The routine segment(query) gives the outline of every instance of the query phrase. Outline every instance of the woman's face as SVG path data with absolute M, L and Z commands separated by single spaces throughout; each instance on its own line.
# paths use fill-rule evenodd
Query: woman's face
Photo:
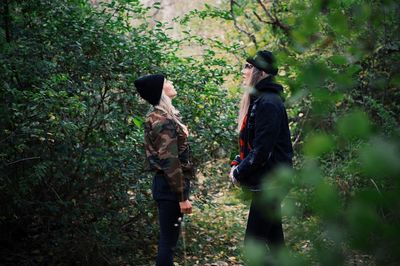
M 175 98 L 177 94 L 177 93 L 174 87 L 172 82 L 166 79 L 165 78 L 163 86 L 163 90 L 166 96 L 167 96 L 171 99 Z
M 248 63 L 246 63 L 242 71 L 243 83 L 244 86 L 249 86 L 250 84 L 251 79 L 254 66 L 252 64 Z

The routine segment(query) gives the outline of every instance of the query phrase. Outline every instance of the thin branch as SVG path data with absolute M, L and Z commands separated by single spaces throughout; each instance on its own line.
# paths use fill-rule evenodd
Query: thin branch
M 271 14 L 267 9 L 264 3 L 263 4 L 261 0 L 257 0 L 257 1 L 261 6 L 268 17 L 271 21 L 271 22 L 275 20 L 274 19 Z
M 230 13 L 233 20 L 234 25 L 236 29 L 245 34 L 246 34 L 255 45 L 257 48 L 257 41 L 255 35 L 245 30 L 238 25 L 233 9 L 233 5 L 236 4 L 234 0 L 230 0 Z
M 225 51 L 215 52 L 215 55 L 218 55 L 233 54 L 231 53 L 237 51 L 242 50 L 248 47 L 250 45 L 244 45 L 242 46 L 241 46 L 235 49 L 229 51 Z M 199 57 L 204 56 L 204 53 L 198 53 L 200 54 L 194 54 L 188 55 L 185 57 Z
M 64 202 L 63 201 L 60 196 L 54 188 L 50 186 L 46 183 L 46 184 L 55 194 L 57 198 L 60 202 Z
M 286 35 L 289 35 L 290 31 L 290 27 L 287 25 L 283 23 L 279 20 L 275 14 L 274 15 L 274 16 L 269 12 L 265 5 L 261 0 L 257 0 L 257 1 L 262 8 L 269 19 L 272 20 L 267 24 L 271 24 L 276 26 L 284 31 Z
M 296 146 L 297 146 L 299 142 L 303 132 L 302 129 L 303 128 L 309 114 L 311 108 L 308 108 L 304 116 L 302 117 L 303 119 L 300 125 L 299 124 L 299 129 L 300 131 L 296 137 L 295 141 L 293 143 L 293 147 L 296 148 Z
M 382 194 L 380 190 L 375 181 L 371 178 L 370 179 L 370 180 L 373 184 L 376 189 L 381 196 Z
M 28 157 L 30 158 L 25 158 L 12 162 L 7 164 L 6 166 L 10 166 L 10 165 L 18 163 L 24 161 L 39 159 L 41 158 L 39 157 Z
M 12 38 L 11 35 L 11 18 L 9 4 L 9 0 L 4 0 L 3 5 L 3 9 L 4 15 L 3 13 L 5 31 L 6 40 L 9 44 L 10 43 Z
M 97 106 L 93 115 L 90 120 L 88 125 L 84 133 L 84 138 L 83 136 L 82 142 L 81 153 L 80 153 L 78 162 L 81 162 L 85 152 L 85 150 L 88 144 L 87 143 L 87 139 L 91 131 L 96 128 L 97 124 L 94 125 L 94 123 L 98 113 L 103 106 L 104 100 L 105 102 L 106 95 L 110 89 L 107 85 L 106 81 L 106 86 L 103 93 L 102 92 L 100 101 Z M 76 176 L 82 164 L 78 164 L 74 172 L 73 176 Z
M 0 144 L 1 144 L 6 141 L 10 138 L 16 133 L 14 132 L 13 131 L 10 135 L 5 138 L 1 140 L 0 139 Z
M 267 24 L 273 24 L 269 21 L 263 20 L 254 10 L 253 13 L 260 22 Z
M 137 222 L 138 217 L 144 213 L 140 211 L 139 212 L 139 213 L 133 217 L 129 219 L 129 220 L 125 222 L 121 225 L 121 229 L 124 229 L 128 227 L 128 226 L 131 227 L 131 225 L 135 223 L 136 222 Z

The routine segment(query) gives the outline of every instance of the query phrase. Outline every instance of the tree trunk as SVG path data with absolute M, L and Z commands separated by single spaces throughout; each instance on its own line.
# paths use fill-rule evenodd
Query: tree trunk
M 3 10 L 4 14 L 3 15 L 5 32 L 6 40 L 7 42 L 11 42 L 11 20 L 9 4 L 10 0 L 3 0 Z

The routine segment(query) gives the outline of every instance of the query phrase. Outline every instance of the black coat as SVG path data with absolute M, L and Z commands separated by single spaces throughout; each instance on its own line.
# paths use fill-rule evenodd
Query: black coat
M 276 166 L 283 164 L 291 166 L 292 164 L 293 150 L 290 137 L 290 130 L 289 130 L 287 113 L 280 94 L 282 93 L 283 89 L 281 85 L 274 83 L 272 77 L 268 77 L 255 84 L 256 93 L 252 97 L 252 103 L 249 107 L 246 126 L 243 132 L 246 144 L 250 142 L 251 148 L 234 172 L 234 176 L 241 185 L 248 187 L 253 190 L 260 190 L 263 177 L 267 176 Z

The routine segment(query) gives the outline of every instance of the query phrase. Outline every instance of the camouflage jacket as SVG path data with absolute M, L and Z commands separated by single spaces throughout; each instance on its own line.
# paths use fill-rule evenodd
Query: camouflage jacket
M 190 179 L 194 178 L 194 171 L 190 156 L 190 152 L 188 138 L 179 125 L 164 111 L 155 107 L 147 116 L 145 123 L 145 143 L 146 155 L 151 170 L 159 172 L 163 172 L 166 178 L 172 192 L 176 193 L 180 202 L 188 199 L 188 190 Z

